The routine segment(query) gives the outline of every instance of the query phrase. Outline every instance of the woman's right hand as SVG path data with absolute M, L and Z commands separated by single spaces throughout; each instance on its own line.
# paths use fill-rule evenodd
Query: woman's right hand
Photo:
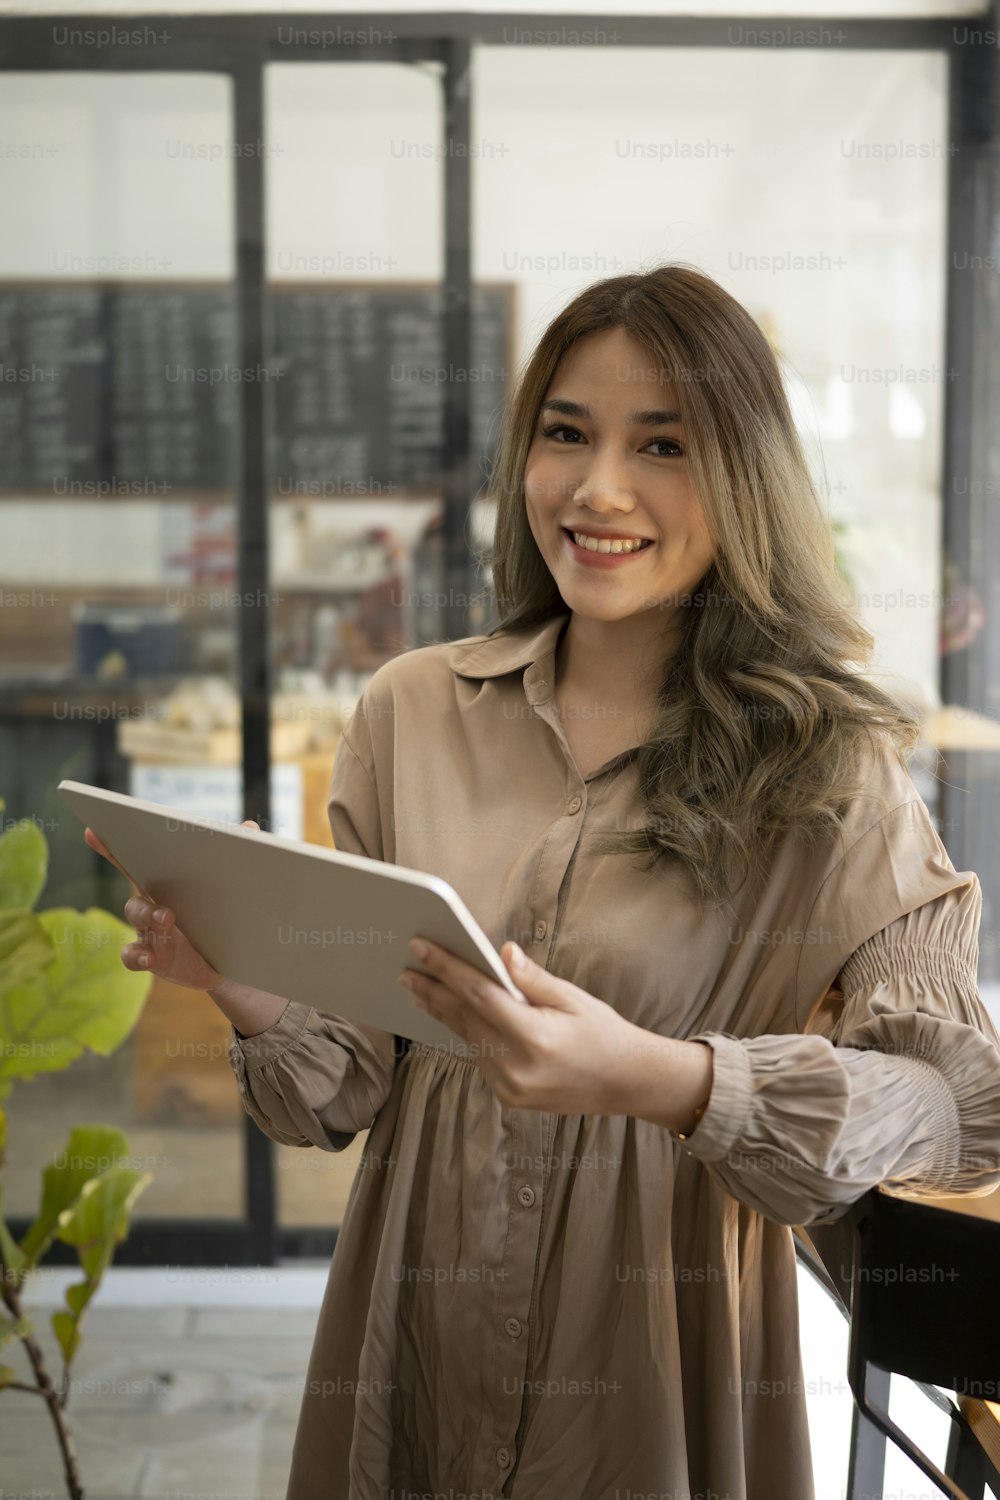
M 125 904 L 124 915 L 138 933 L 137 940 L 126 944 L 121 953 L 123 965 L 133 971 L 155 973 L 158 977 L 187 988 L 210 991 L 223 982 L 223 977 L 198 952 L 179 929 L 172 909 L 159 905 L 132 881 L 134 893 Z M 121 870 L 121 866 L 90 827 L 85 828 L 85 842 Z M 241 826 L 259 830 L 259 825 L 254 820 L 245 820 Z

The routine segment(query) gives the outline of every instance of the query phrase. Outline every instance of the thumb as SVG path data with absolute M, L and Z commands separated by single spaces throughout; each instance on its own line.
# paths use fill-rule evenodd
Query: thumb
M 515 984 L 532 1002 L 566 1010 L 573 1009 L 572 1001 L 568 995 L 566 982 L 556 977 L 525 954 L 515 942 L 509 941 L 502 946 L 501 955 Z

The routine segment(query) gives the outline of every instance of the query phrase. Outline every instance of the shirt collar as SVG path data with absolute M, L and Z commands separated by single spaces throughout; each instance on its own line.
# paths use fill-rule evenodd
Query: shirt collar
M 456 675 L 478 680 L 497 677 L 524 668 L 523 683 L 527 699 L 533 706 L 548 703 L 554 696 L 555 674 L 555 652 L 561 630 L 569 618 L 570 611 L 563 610 L 541 624 L 515 631 L 454 643 L 450 666 Z M 636 755 L 638 747 L 630 747 L 614 757 L 601 770 L 623 765 Z
M 450 668 L 459 676 L 477 679 L 493 678 L 534 664 L 554 652 L 560 632 L 570 613 L 564 610 L 544 622 L 522 630 L 504 632 L 478 639 L 471 646 L 467 643 L 456 643 Z

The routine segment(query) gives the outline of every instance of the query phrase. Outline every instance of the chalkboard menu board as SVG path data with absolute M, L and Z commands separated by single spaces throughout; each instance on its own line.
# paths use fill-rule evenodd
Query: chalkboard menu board
M 229 488 L 233 484 L 236 429 L 235 389 L 225 381 L 210 385 L 210 372 L 231 366 L 234 329 L 232 296 L 228 288 L 122 284 L 113 286 L 0 285 L 0 488 L 60 495 L 169 494 L 172 490 Z
M 105 377 L 106 373 L 105 295 L 100 288 L 79 286 L 23 290 L 0 286 L 0 480 L 5 488 L 53 489 L 70 479 L 101 477 L 106 471 Z
M 474 288 L 470 369 L 450 370 L 444 367 L 440 288 L 415 284 L 292 284 L 271 287 L 273 351 L 263 370 L 244 372 L 236 367 L 235 299 L 229 285 L 0 283 L 0 490 L 10 493 L 114 495 L 232 492 L 235 482 L 240 380 L 254 377 L 270 384 L 274 494 L 411 493 L 435 487 L 441 471 L 444 388 L 449 381 L 467 380 L 472 388 L 472 442 L 476 457 L 493 455 L 511 355 L 512 286 L 492 285 Z
M 281 377 L 275 387 L 275 471 L 279 491 L 300 486 L 375 486 L 407 491 L 429 488 L 440 482 L 444 385 L 449 381 L 469 381 L 472 394 L 472 448 L 475 456 L 493 451 L 509 363 L 509 286 L 474 288 L 471 327 L 471 361 L 468 369 L 449 370 L 443 356 L 441 309 L 442 293 L 437 288 L 337 287 L 325 285 L 277 289 L 274 307 L 274 344 Z
M 235 323 L 233 298 L 228 289 L 141 289 L 121 287 L 108 294 L 107 351 L 111 461 L 114 471 L 129 480 L 149 476 L 179 490 L 231 488 L 235 481 L 238 388 L 234 382 Z

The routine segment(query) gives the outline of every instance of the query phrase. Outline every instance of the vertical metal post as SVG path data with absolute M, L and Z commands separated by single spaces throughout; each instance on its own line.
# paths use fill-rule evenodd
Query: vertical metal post
M 239 381 L 240 431 L 238 470 L 238 544 L 237 589 L 241 602 L 235 614 L 239 638 L 239 672 L 242 707 L 243 817 L 257 819 L 263 831 L 271 830 L 270 771 L 270 683 L 268 507 L 269 493 L 267 384 L 264 379 L 266 294 L 264 252 L 263 110 L 264 62 L 261 48 L 250 39 L 240 50 L 234 73 L 236 246 L 237 363 L 245 371 L 256 371 L 258 377 Z M 247 1115 L 245 1120 L 246 1204 L 252 1255 L 261 1264 L 275 1263 L 277 1243 L 273 1144 Z
M 970 1500 L 984 1500 L 986 1482 L 990 1479 L 990 1467 L 986 1453 L 971 1428 L 952 1419 L 944 1472 L 967 1494 Z
M 867 1417 L 863 1416 L 855 1403 L 853 1409 L 846 1500 L 868 1500 L 882 1494 L 885 1467 L 886 1437 Z M 869 1363 L 867 1370 L 867 1392 L 882 1409 L 889 1410 L 891 1374 Z
M 987 204 L 989 144 L 994 132 L 991 92 L 994 67 L 984 46 L 954 46 L 949 55 L 946 306 L 942 510 L 942 599 L 947 601 L 950 590 L 945 565 L 952 564 L 963 581 L 980 594 L 984 569 L 981 487 L 986 481 L 985 365 L 990 353 L 983 345 L 984 328 L 988 325 L 981 278 L 973 269 L 976 255 L 988 256 L 992 248 Z M 967 753 L 955 749 L 938 771 L 942 838 L 957 869 L 968 868 L 974 858 Z M 985 709 L 983 681 L 984 643 L 974 639 L 967 647 L 947 652 L 940 660 L 941 703 Z
M 444 222 L 445 256 L 443 302 L 443 359 L 448 376 L 444 384 L 442 491 L 444 504 L 443 529 L 444 585 L 448 597 L 441 629 L 448 640 L 462 639 L 468 632 L 468 598 L 471 591 L 471 569 L 465 528 L 472 496 L 470 452 L 472 371 L 470 114 L 471 110 L 471 47 L 467 39 L 451 37 L 445 47 L 444 100 Z

